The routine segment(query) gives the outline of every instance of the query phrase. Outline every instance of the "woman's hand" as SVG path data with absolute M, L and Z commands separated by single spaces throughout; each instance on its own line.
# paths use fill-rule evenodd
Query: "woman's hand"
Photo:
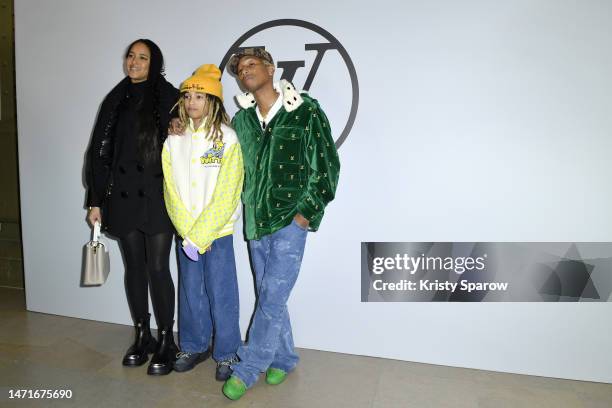
M 92 228 L 97 220 L 102 226 L 102 219 L 101 214 L 100 207 L 92 207 L 88 210 L 87 219 L 88 222 Z
M 169 124 L 168 133 L 170 135 L 180 135 L 184 133 L 185 127 L 183 123 L 182 123 L 180 119 L 175 117 L 171 119 Z

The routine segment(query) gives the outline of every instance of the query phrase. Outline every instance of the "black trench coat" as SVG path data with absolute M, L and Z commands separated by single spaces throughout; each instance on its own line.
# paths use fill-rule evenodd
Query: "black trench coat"
M 130 81 L 126 76 L 104 99 L 97 118 L 86 159 L 87 205 L 101 207 L 103 229 L 114 235 L 120 237 L 136 228 L 148 234 L 173 231 L 173 227 L 166 211 L 163 196 L 163 175 L 160 160 L 150 164 L 146 164 L 139 160 L 135 150 L 136 126 L 136 107 L 134 99 L 130 100 Z M 168 124 L 172 116 L 170 112 L 178 98 L 178 90 L 160 76 L 157 91 L 160 138 L 159 145 L 161 147 L 167 135 Z

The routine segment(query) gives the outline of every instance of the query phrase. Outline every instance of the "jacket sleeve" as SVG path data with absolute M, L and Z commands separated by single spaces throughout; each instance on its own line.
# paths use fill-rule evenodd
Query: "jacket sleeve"
M 109 177 L 113 151 L 114 146 L 110 146 L 114 141 L 109 137 L 110 127 L 110 121 L 109 117 L 110 103 L 107 96 L 102 104 L 94 128 L 89 146 L 85 156 L 86 160 L 85 167 L 85 178 L 87 186 L 86 206 L 100 207 L 104 201 Z
M 87 190 L 86 205 L 93 207 L 100 207 L 104 199 L 102 186 L 96 183 L 96 175 L 101 173 L 102 177 L 107 178 L 103 176 L 108 174 L 108 169 L 100 165 L 99 161 L 97 160 L 95 152 L 99 150 L 94 140 L 93 139 L 86 153 L 86 162 L 85 167 Z
M 241 195 L 244 176 L 244 171 L 242 154 L 239 142 L 234 144 L 228 150 L 224 156 L 212 197 L 210 201 L 186 236 L 191 241 L 199 248 L 199 252 L 203 253 L 212 243 L 217 238 L 219 233 L 230 220 L 236 209 L 239 204 Z
M 313 100 L 314 107 L 311 112 L 307 130 L 305 149 L 306 162 L 310 169 L 306 190 L 300 198 L 297 204 L 297 211 L 309 221 L 312 230 L 316 230 L 323 216 L 325 206 L 334 199 L 339 177 L 340 165 L 338 154 L 331 133 L 330 125 L 326 116 L 317 103 Z
M 187 232 L 191 229 L 195 221 L 188 210 L 185 207 L 179 195 L 174 182 L 171 157 L 169 150 L 168 143 L 165 142 L 162 151 L 162 166 L 164 178 L 163 187 L 165 205 L 169 216 L 178 233 L 182 237 L 186 237 Z

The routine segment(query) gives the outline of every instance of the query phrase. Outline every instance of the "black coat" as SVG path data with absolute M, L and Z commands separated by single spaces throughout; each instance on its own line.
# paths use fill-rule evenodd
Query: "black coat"
M 136 138 L 136 118 L 138 106 L 133 96 L 137 87 L 148 86 L 148 84 L 131 85 L 127 76 L 105 97 L 98 115 L 86 159 L 87 205 L 102 208 L 103 229 L 119 237 L 135 228 L 149 234 L 172 231 L 173 227 L 166 211 L 163 199 L 163 177 L 160 160 L 147 164 L 138 158 Z M 178 90 L 161 76 L 158 81 L 158 103 L 157 110 L 159 114 L 159 146 L 161 147 L 167 135 L 167 126 L 172 115 L 170 111 L 178 99 Z

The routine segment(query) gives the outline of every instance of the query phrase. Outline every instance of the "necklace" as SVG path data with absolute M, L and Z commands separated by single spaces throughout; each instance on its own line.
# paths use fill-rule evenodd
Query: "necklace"
M 266 110 L 266 114 L 265 116 L 262 112 L 262 116 L 265 118 L 267 115 L 267 114 L 271 108 L 276 102 L 279 96 L 279 94 L 275 89 L 276 98 L 267 106 Z M 261 110 L 260 108 L 260 112 L 261 114 Z
M 261 123 L 263 129 L 265 130 L 266 126 L 266 119 L 269 112 L 272 107 L 276 102 L 277 101 L 280 94 L 275 90 L 276 97 L 274 101 L 271 103 L 269 105 L 266 110 L 266 112 L 264 115 L 261 111 L 261 109 L 260 108 L 260 113 L 263 119 Z

